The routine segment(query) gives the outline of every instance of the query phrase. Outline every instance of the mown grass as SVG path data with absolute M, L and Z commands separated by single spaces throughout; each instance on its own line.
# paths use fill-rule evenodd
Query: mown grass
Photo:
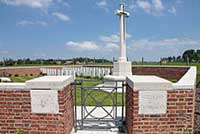
M 40 76 L 11 76 L 10 79 L 14 82 L 24 82 L 31 79 L 38 77 Z
M 83 90 L 82 90 L 81 89 L 81 85 L 77 85 L 76 92 L 76 103 L 77 105 L 81 105 L 81 90 L 82 92 L 83 96 L 84 96 L 83 99 L 84 100 L 83 102 L 87 105 L 92 106 L 96 105 L 96 102 L 100 104 L 100 105 L 107 106 L 111 106 L 115 104 L 116 104 L 116 93 L 114 92 L 110 93 L 103 90 L 98 90 L 98 91 L 93 89 L 96 85 L 101 84 L 102 84 L 102 81 L 100 79 L 82 78 L 77 80 L 83 80 L 82 87 Z M 122 105 L 122 99 L 121 101 L 122 95 L 122 93 L 117 93 L 117 105 L 120 106 Z M 90 96 L 88 95 L 89 93 L 90 95 Z M 103 104 L 102 102 L 103 100 Z

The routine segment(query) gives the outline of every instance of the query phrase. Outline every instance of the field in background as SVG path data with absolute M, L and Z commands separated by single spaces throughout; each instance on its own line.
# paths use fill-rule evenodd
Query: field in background
M 197 78 L 197 87 L 200 87 L 200 63 L 192 63 L 188 64 L 183 62 L 173 62 L 160 65 L 160 63 L 158 62 L 133 62 L 132 65 L 135 66 L 142 66 L 140 65 L 147 66 L 145 65 L 150 66 L 150 65 L 157 66 L 196 66 L 198 71 Z M 12 81 L 17 82 L 23 82 L 30 79 L 34 78 L 34 76 L 13 76 L 11 77 Z M 113 64 L 104 64 L 98 63 L 100 64 L 96 64 L 86 65 L 89 66 L 110 66 Z M 30 65 L 25 65 L 28 66 Z M 72 66 L 71 64 L 70 66 Z

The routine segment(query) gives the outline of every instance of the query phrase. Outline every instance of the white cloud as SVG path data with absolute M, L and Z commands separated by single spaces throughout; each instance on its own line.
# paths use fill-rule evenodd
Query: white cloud
M 66 21 L 70 21 L 70 17 L 62 13 L 58 12 L 53 12 L 52 15 L 63 21 L 68 22 Z
M 98 7 L 104 9 L 107 13 L 108 11 L 108 6 L 107 8 L 108 4 L 106 0 L 102 0 L 96 3 Z
M 113 34 L 109 36 L 101 36 L 99 37 L 101 41 L 105 42 L 109 42 L 116 43 L 120 42 L 120 39 L 119 34 Z M 131 37 L 131 35 L 127 33 L 126 34 L 126 39 L 132 38 Z
M 137 0 L 136 3 L 136 9 L 137 7 L 145 11 L 146 13 L 151 14 L 157 16 L 157 15 L 161 15 L 165 8 L 162 2 L 162 0 L 150 0 L 152 1 L 148 0 Z
M 118 50 L 119 49 L 119 45 L 118 45 L 114 43 L 109 43 L 105 45 L 106 50 L 112 50 L 110 51 L 114 50 Z
M 144 57 L 147 61 L 156 61 L 160 60 L 161 57 L 175 56 L 182 55 L 183 52 L 188 49 L 199 49 L 200 47 L 200 40 L 196 40 L 187 38 L 176 38 L 158 39 L 153 39 L 143 38 L 145 39 L 140 39 L 133 41 L 132 45 L 130 45 L 130 49 L 127 49 L 131 55 L 128 56 L 137 60 L 142 58 L 140 57 Z
M 109 36 L 100 36 L 100 40 L 106 42 L 111 42 L 118 43 L 120 40 L 119 35 L 113 34 Z
M 0 3 L 3 3 L 8 5 L 19 6 L 26 6 L 34 8 L 46 8 L 50 6 L 53 2 L 53 0 L 0 0 Z
M 48 55 L 44 52 L 35 52 L 34 55 L 35 58 L 43 58 L 47 56 Z
M 137 6 L 145 11 L 145 12 L 150 13 L 151 13 L 152 7 L 151 3 L 149 1 L 137 0 Z
M 152 49 L 156 47 L 161 47 L 176 46 L 192 46 L 190 45 L 200 46 L 200 40 L 194 40 L 186 38 L 170 38 L 168 39 L 155 40 L 147 39 L 142 39 L 134 41 L 133 45 L 131 46 L 134 48 L 139 48 Z
M 17 23 L 18 26 L 21 26 L 34 25 L 47 26 L 48 25 L 47 22 L 43 21 L 31 21 L 27 20 L 23 20 Z
M 9 53 L 7 50 L 0 50 L 0 54 L 5 55 Z
M 99 49 L 99 47 L 96 43 L 92 41 L 88 41 L 78 42 L 69 41 L 68 43 L 67 41 L 65 45 L 69 48 L 81 51 L 88 51 L 95 50 Z
M 99 2 L 96 4 L 100 7 L 104 7 L 108 5 L 107 4 L 106 0 L 103 0 Z
M 128 33 L 126 33 L 126 39 L 128 39 L 132 37 L 132 35 Z
M 176 14 L 176 9 L 173 5 L 172 7 L 168 9 L 168 12 L 174 14 Z
M 152 0 L 153 5 L 155 10 L 159 12 L 162 12 L 164 9 L 164 7 L 161 0 Z

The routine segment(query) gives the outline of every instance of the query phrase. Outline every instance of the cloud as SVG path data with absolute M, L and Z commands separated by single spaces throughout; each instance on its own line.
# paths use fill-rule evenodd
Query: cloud
M 119 45 L 118 45 L 114 43 L 107 43 L 105 46 L 106 50 L 111 50 L 111 51 L 115 50 L 119 50 Z
M 99 47 L 96 43 L 92 41 L 88 41 L 78 42 L 68 41 L 70 42 L 66 42 L 65 45 L 69 48 L 80 51 L 92 51 L 90 50 L 94 51 L 92 50 L 98 50 L 99 48 Z
M 102 0 L 96 4 L 100 7 L 104 7 L 108 5 L 107 4 L 106 0 Z
M 154 7 L 155 11 L 160 12 L 162 12 L 164 9 L 164 7 L 161 0 L 152 0 L 152 3 Z
M 107 13 L 108 9 L 108 6 L 107 8 L 108 4 L 106 0 L 102 0 L 96 3 L 98 7 L 104 9 Z
M 47 56 L 48 55 L 44 52 L 36 52 L 33 54 L 35 58 L 43 58 Z
M 101 36 L 99 37 L 101 41 L 106 42 L 111 42 L 118 43 L 120 40 L 119 35 L 115 34 L 113 34 L 109 36 Z
M 5 55 L 9 53 L 7 50 L 0 50 L 0 54 Z
M 150 13 L 151 13 L 152 7 L 151 3 L 149 1 L 137 0 L 137 6 L 145 11 L 145 12 Z
M 136 3 L 135 7 L 141 9 L 147 13 L 150 14 L 157 16 L 157 15 L 161 15 L 165 9 L 164 4 L 163 6 L 162 0 L 150 0 L 152 1 L 148 0 L 137 0 Z
M 168 12 L 173 14 L 176 15 L 176 9 L 173 5 L 172 7 L 168 9 Z
M 34 25 L 47 26 L 48 25 L 47 22 L 43 21 L 31 21 L 27 20 L 23 20 L 17 23 L 18 26 L 21 26 Z
M 70 17 L 62 13 L 58 12 L 53 12 L 52 15 L 56 17 L 62 21 L 66 21 L 64 22 L 70 21 Z
M 34 8 L 46 8 L 50 6 L 53 2 L 53 0 L 0 0 L 0 3 L 7 4 L 5 5 L 20 6 L 26 6 Z
M 130 46 L 129 53 L 131 50 L 131 54 L 133 54 L 129 57 L 133 57 L 136 59 L 140 59 L 141 57 L 142 56 L 146 58 L 146 60 L 150 60 L 152 61 L 159 60 L 161 56 L 162 57 L 175 56 L 182 55 L 183 52 L 188 49 L 196 49 L 200 48 L 200 40 L 196 40 L 187 38 L 174 38 L 158 39 L 154 39 L 142 38 L 144 39 L 140 39 L 133 41 L 132 45 Z
M 119 34 L 111 34 L 113 35 L 105 36 L 100 36 L 99 39 L 104 42 L 118 43 L 120 42 L 120 39 Z M 126 39 L 128 39 L 132 37 L 130 34 L 126 33 Z
M 175 46 L 200 46 L 200 40 L 194 40 L 187 38 L 171 38 L 167 39 L 154 40 L 146 39 L 142 39 L 134 41 L 133 46 L 135 48 L 149 48 L 160 47 Z

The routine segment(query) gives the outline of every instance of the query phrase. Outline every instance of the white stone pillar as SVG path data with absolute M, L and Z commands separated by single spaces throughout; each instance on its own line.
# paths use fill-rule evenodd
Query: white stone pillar
M 114 64 L 113 73 L 113 75 L 118 76 L 123 76 L 132 75 L 131 62 L 129 62 L 127 61 L 126 52 L 126 46 L 125 39 L 126 41 L 125 33 L 126 35 L 125 28 L 125 17 L 128 17 L 129 15 L 129 13 L 124 11 L 124 4 L 120 4 L 120 7 L 116 14 L 120 17 L 120 56 L 117 63 L 116 61 Z
M 119 16 L 120 20 L 120 53 L 119 62 L 125 62 L 127 61 L 126 52 L 126 44 L 125 40 L 126 36 L 125 38 L 126 33 L 125 26 L 125 17 L 128 17 L 129 15 L 129 13 L 124 11 L 124 4 L 120 4 L 120 7 L 116 14 Z

